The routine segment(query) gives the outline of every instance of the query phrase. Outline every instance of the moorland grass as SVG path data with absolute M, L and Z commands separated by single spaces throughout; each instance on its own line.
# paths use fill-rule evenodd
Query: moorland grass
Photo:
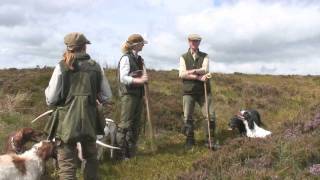
M 307 171 L 310 165 L 320 163 L 320 143 L 319 139 L 320 131 L 317 127 L 310 131 L 304 133 L 303 128 L 308 122 L 314 119 L 315 114 L 320 112 L 320 78 L 316 76 L 292 76 L 250 75 L 238 73 L 232 74 L 214 74 L 211 83 L 215 109 L 217 118 L 217 130 L 214 142 L 219 142 L 221 149 L 212 152 L 204 147 L 204 137 L 201 126 L 203 118 L 198 106 L 194 117 L 197 129 L 196 133 L 197 145 L 191 150 L 185 150 L 184 145 L 184 136 L 180 133 L 182 122 L 182 85 L 176 70 L 168 71 L 158 71 L 150 70 L 150 96 L 152 117 L 155 127 L 158 150 L 154 152 L 150 152 L 150 144 L 142 131 L 139 143 L 138 156 L 128 161 L 117 162 L 106 159 L 100 166 L 100 173 L 104 179 L 318 179 Z M 12 69 L 0 70 L 1 83 L 0 88 L 0 148 L 3 149 L 4 139 L 9 132 L 24 126 L 30 126 L 40 130 L 44 127 L 45 119 L 34 125 L 28 124 L 32 119 L 48 109 L 45 103 L 44 90 L 47 85 L 53 70 L 51 67 L 42 69 Z M 235 132 L 227 131 L 229 119 L 240 109 L 256 109 L 260 112 L 262 119 L 267 129 L 273 132 L 272 137 L 265 139 L 250 139 L 241 137 Z M 119 117 L 119 99 L 117 91 L 117 81 L 116 70 L 107 70 L 106 75 L 109 80 L 114 97 L 111 105 L 105 109 L 105 115 L 117 121 Z M 47 179 L 56 179 L 56 172 L 51 167 Z

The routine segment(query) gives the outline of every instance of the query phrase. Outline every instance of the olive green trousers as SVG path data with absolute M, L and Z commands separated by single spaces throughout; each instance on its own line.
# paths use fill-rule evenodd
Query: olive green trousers
M 139 96 L 131 95 L 125 95 L 121 97 L 121 109 L 120 122 L 118 125 L 117 139 L 117 143 L 120 148 L 122 148 L 124 158 L 129 158 L 135 156 L 136 148 L 137 143 L 140 132 L 141 122 L 141 116 L 143 105 L 143 97 Z
M 196 103 L 199 104 L 202 113 L 206 120 L 204 121 L 203 122 L 203 129 L 207 137 L 208 135 L 208 125 L 207 114 L 206 109 L 205 96 L 200 94 L 196 94 L 192 95 L 183 95 L 183 104 L 184 118 L 185 128 L 187 128 L 185 131 L 185 135 L 188 136 L 193 136 L 194 124 L 194 122 L 193 115 Z M 209 109 L 208 107 L 210 118 L 210 122 L 211 136 L 213 136 L 216 120 L 215 112 L 214 112 L 212 96 L 211 94 L 208 94 L 208 103 Z
M 76 147 L 76 143 L 62 143 L 57 149 L 58 154 L 59 178 L 61 180 L 75 180 L 76 178 L 78 151 Z M 96 143 L 94 142 L 81 142 L 82 149 L 82 153 L 84 160 L 84 167 L 83 171 L 84 180 L 98 180 L 98 167 L 97 152 Z

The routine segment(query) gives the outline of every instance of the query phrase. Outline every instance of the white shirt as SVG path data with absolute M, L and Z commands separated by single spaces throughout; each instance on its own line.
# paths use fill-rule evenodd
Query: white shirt
M 203 74 L 207 74 L 209 71 L 209 59 L 208 54 L 206 57 L 205 55 L 202 65 L 203 66 L 199 69 L 197 69 L 197 73 L 203 75 Z M 187 72 L 186 67 L 185 60 L 182 55 L 180 58 L 179 75 L 180 78 L 185 78 L 187 76 Z M 194 60 L 195 60 L 197 55 L 196 53 L 192 53 L 193 59 Z
M 120 59 L 119 72 L 120 82 L 126 85 L 128 85 L 132 84 L 133 80 L 133 77 L 129 76 L 130 68 L 129 58 L 128 56 L 124 56 Z
M 129 57 L 127 56 L 123 56 L 120 60 L 119 68 L 119 72 L 120 82 L 126 85 L 129 85 L 133 83 L 133 76 L 132 78 L 129 74 L 130 70 L 130 66 Z M 138 56 L 137 52 L 136 52 L 132 50 L 133 55 L 137 58 Z
M 61 69 L 59 63 L 55 68 L 51 78 L 49 82 L 49 84 L 45 90 L 46 101 L 47 105 L 54 105 L 58 102 L 59 98 L 59 95 L 62 90 L 62 81 L 61 76 L 62 74 Z M 105 75 L 104 76 L 104 71 L 101 67 L 101 75 L 102 77 L 100 93 L 99 92 L 98 100 L 102 103 L 104 103 L 111 100 L 112 96 L 112 94 L 110 86 L 108 81 Z

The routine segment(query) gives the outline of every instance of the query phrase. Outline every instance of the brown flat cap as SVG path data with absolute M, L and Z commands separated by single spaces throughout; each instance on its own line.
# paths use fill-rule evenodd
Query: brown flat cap
M 64 42 L 68 47 L 73 46 L 78 46 L 86 44 L 91 44 L 91 42 L 81 33 L 75 32 L 74 32 L 67 34 L 64 38 Z
M 133 34 L 129 36 L 127 40 L 127 43 L 131 45 L 136 45 L 142 43 L 146 44 L 149 43 L 145 40 L 144 39 L 140 34 Z
M 201 39 L 200 35 L 196 34 L 191 34 L 188 36 L 188 40 L 201 41 L 202 37 Z

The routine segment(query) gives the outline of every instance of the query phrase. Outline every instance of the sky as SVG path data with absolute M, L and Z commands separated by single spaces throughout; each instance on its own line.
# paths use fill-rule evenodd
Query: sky
M 210 61 L 210 72 L 231 73 L 237 72 L 253 74 L 281 74 L 320 75 L 320 1 L 315 0 L 199 0 L 83 0 L 0 0 L 0 68 L 32 68 L 38 66 L 55 66 L 60 60 L 65 48 L 63 39 L 66 34 L 72 32 L 82 32 L 93 43 L 88 46 L 88 52 L 92 58 L 105 67 L 116 67 L 121 56 L 121 46 L 126 40 L 130 34 L 139 33 L 149 42 L 140 54 L 144 57 L 148 69 L 165 70 L 179 69 L 179 57 L 188 50 L 187 35 L 193 33 L 199 34 L 203 39 L 200 45 L 200 50 L 208 53 Z

